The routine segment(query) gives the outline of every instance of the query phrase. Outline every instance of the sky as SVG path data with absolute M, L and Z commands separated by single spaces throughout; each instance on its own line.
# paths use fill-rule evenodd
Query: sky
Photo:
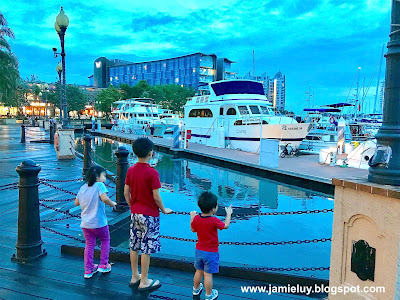
M 374 99 L 382 47 L 389 41 L 391 0 L 201 0 L 154 0 L 150 1 L 108 0 L 87 1 L 11 0 L 0 0 L 0 9 L 16 37 L 8 41 L 19 60 L 20 77 L 25 78 L 35 73 L 42 81 L 55 82 L 58 77 L 55 68 L 60 58 L 54 58 L 52 47 L 60 48 L 59 38 L 54 28 L 55 19 L 62 5 L 70 21 L 65 38 L 66 64 L 66 83 L 89 84 L 88 78 L 93 72 L 93 61 L 102 55 L 110 59 L 118 58 L 136 62 L 169 58 L 199 52 L 225 57 L 236 62 L 233 66 L 240 76 L 253 70 L 253 49 L 256 75 L 264 73 L 272 77 L 280 70 L 286 77 L 286 109 L 298 112 L 307 106 L 347 101 L 354 98 L 356 82 L 359 82 L 360 92 L 368 90 L 365 102 L 366 108 Z M 307 103 L 309 89 L 314 95 L 314 101 Z M 385 63 L 384 59 L 380 79 L 384 79 Z

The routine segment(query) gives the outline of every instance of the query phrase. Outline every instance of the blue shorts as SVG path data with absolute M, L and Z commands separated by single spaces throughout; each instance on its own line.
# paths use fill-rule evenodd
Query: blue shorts
M 130 239 L 129 246 L 131 250 L 136 251 L 140 251 L 144 254 L 153 254 L 158 252 L 161 250 L 160 239 L 160 234 L 159 230 L 160 224 L 160 217 L 147 216 L 142 214 L 131 214 L 131 218 L 132 222 L 130 226 Z
M 217 252 L 209 252 L 195 249 L 195 259 L 194 266 L 196 270 L 201 270 L 207 273 L 219 273 L 219 253 Z

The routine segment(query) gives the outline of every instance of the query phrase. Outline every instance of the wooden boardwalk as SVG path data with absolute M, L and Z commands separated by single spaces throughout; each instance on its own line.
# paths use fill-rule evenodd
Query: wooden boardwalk
M 0 235 L 0 299 L 134 299 L 187 299 L 192 298 L 191 292 L 193 273 L 154 267 L 150 269 L 151 277 L 161 280 L 162 288 L 150 294 L 139 293 L 128 286 L 131 271 L 128 263 L 116 262 L 110 274 L 96 274 L 90 279 L 83 279 L 83 258 L 61 254 L 61 245 L 77 245 L 77 242 L 68 237 L 45 230 L 41 231 L 43 243 L 42 248 L 46 249 L 48 255 L 30 263 L 16 263 L 11 261 L 11 256 L 16 253 L 15 244 L 17 239 L 18 197 L 18 189 L 3 186 L 16 182 L 20 179 L 14 168 L 23 160 L 31 159 L 41 166 L 40 179 L 60 180 L 77 179 L 82 176 L 82 162 L 78 159 L 70 161 L 58 161 L 52 145 L 30 143 L 20 144 L 20 127 L 15 126 L 0 126 L 0 132 L 3 138 L 0 142 L 0 197 L 2 228 Z M 241 292 L 240 286 L 257 285 L 266 285 L 259 282 L 215 276 L 215 287 L 220 293 L 219 299 L 264 299 L 268 296 L 258 293 L 248 294 Z M 82 239 L 82 235 L 78 219 L 71 218 L 53 222 L 44 222 L 43 226 L 66 235 Z M 72 195 L 45 185 L 39 185 L 39 198 L 47 200 L 62 200 L 73 199 Z M 72 200 L 61 202 L 42 202 L 47 205 L 65 211 L 69 209 L 72 214 L 79 214 L 79 208 L 75 208 Z M 81 183 L 77 181 L 69 182 L 47 182 L 49 184 L 71 192 L 76 193 Z M 65 216 L 44 207 L 40 207 L 41 221 L 59 218 Z M 267 297 L 269 299 L 309 299 L 300 295 L 276 294 Z M 114 218 L 120 214 L 108 210 L 108 219 Z M 109 194 L 113 194 L 113 184 L 109 183 Z

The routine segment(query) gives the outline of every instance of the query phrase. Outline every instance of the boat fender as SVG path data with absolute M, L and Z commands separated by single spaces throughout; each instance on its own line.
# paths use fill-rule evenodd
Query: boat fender
M 54 135 L 54 148 L 56 152 L 59 152 L 59 135 L 57 131 Z

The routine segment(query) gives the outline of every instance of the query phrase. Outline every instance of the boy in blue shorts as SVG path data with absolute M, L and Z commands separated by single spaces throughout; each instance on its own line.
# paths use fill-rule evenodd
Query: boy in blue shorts
M 138 158 L 138 162 L 127 170 L 124 191 L 124 195 L 131 211 L 131 218 L 132 222 L 130 232 L 130 256 L 132 271 L 132 277 L 129 285 L 132 287 L 137 287 L 139 291 L 151 291 L 160 288 L 161 284 L 157 279 L 148 279 L 148 274 L 150 262 L 150 255 L 160 251 L 160 235 L 159 231 L 160 223 L 159 211 L 165 214 L 171 214 L 172 210 L 164 207 L 159 190 L 161 186 L 158 172 L 148 164 L 153 154 L 153 142 L 146 138 L 140 138 L 135 140 L 132 146 L 134 152 Z M 141 275 L 138 271 L 138 259 L 139 251 L 141 251 Z
M 203 286 L 201 282 L 204 275 L 204 283 L 206 291 L 205 300 L 211 300 L 218 298 L 218 290 L 212 289 L 213 285 L 213 273 L 219 273 L 219 255 L 218 248 L 219 244 L 218 237 L 218 230 L 226 229 L 229 227 L 232 213 L 232 206 L 226 207 L 226 218 L 224 222 L 213 216 L 216 212 L 218 208 L 218 201 L 217 196 L 210 192 L 203 192 L 198 199 L 198 205 L 202 212 L 199 216 L 195 211 L 190 212 L 191 218 L 191 228 L 192 232 L 197 232 L 198 240 L 196 246 L 194 267 L 196 268 L 196 272 L 194 276 L 194 280 L 193 295 L 196 296 L 202 292 Z

